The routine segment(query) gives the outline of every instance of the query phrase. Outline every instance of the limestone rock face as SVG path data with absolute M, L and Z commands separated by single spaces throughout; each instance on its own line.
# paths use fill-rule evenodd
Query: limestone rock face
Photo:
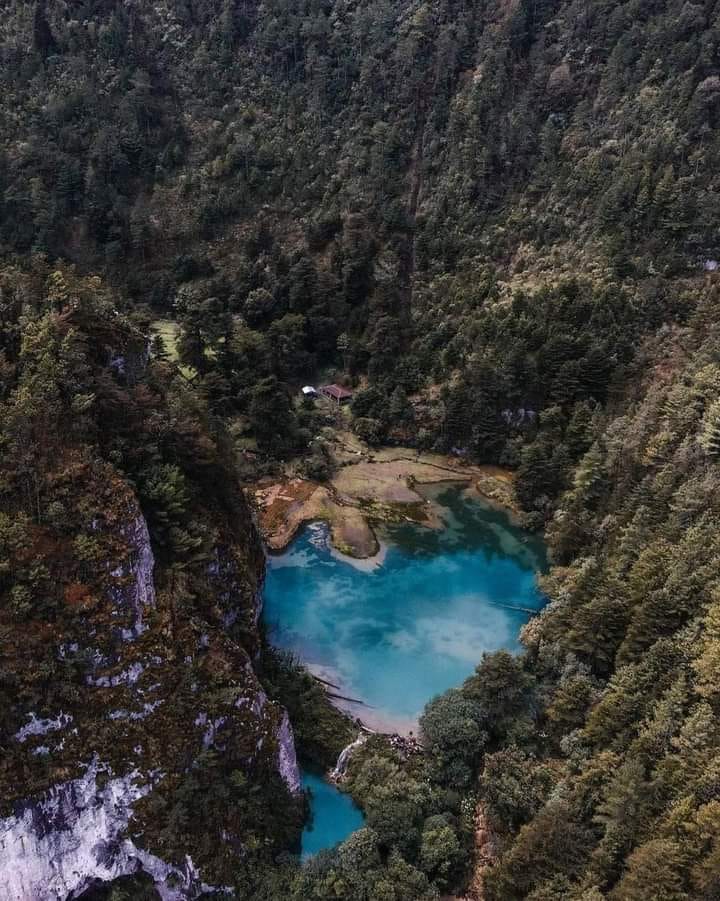
M 10 802 L 0 809 L 0 901 L 38 901 L 76 897 L 94 883 L 144 871 L 152 877 L 163 901 L 195 898 L 212 883 L 195 865 L 190 846 L 181 865 L 176 848 L 172 860 L 154 847 L 152 825 L 158 806 L 143 820 L 143 807 L 155 793 L 169 797 L 195 759 L 210 752 L 227 758 L 229 768 L 243 770 L 251 780 L 255 769 L 275 769 L 293 795 L 301 790 L 292 729 L 286 712 L 266 697 L 252 666 L 259 643 L 257 628 L 264 557 L 248 510 L 239 510 L 240 526 L 230 533 L 216 527 L 218 542 L 213 561 L 185 577 L 181 588 L 165 573 L 152 548 L 149 526 L 130 488 L 119 481 L 114 485 L 115 509 L 92 521 L 92 533 L 115 549 L 93 590 L 73 582 L 66 593 L 72 612 L 47 632 L 55 661 L 83 674 L 74 684 L 75 700 L 53 709 L 17 709 L 14 733 L 7 738 L 11 761 L 23 775 L 10 792 L 2 791 Z M 239 837 L 228 835 L 227 846 L 242 854 Z
M 298 794 L 301 790 L 300 774 L 296 754 L 292 727 L 287 712 L 284 712 L 277 735 L 277 763 L 278 769 L 289 790 L 293 794 Z
M 129 638 L 139 635 L 143 630 L 143 615 L 146 608 L 154 608 L 156 603 L 154 580 L 154 572 L 155 560 L 151 545 L 148 527 L 144 516 L 140 512 L 122 531 L 128 547 L 128 558 L 112 571 L 111 575 L 118 584 L 110 588 L 111 598 L 120 610 L 125 609 L 130 610 L 134 616 L 134 621 L 130 629 L 125 629 L 125 637 Z
M 183 869 L 168 864 L 151 854 L 136 847 L 131 840 L 124 837 L 134 802 L 152 790 L 152 785 L 144 781 L 137 770 L 120 777 L 110 778 L 100 786 L 98 776 L 107 772 L 107 768 L 94 759 L 80 778 L 55 785 L 42 796 L 21 806 L 16 815 L 0 820 L 0 857 L 3 875 L 0 897 L 9 901 L 36 901 L 40 899 L 61 899 L 77 896 L 97 880 L 106 881 L 143 870 L 152 876 L 163 901 L 175 901 L 195 897 L 211 887 L 203 885 L 189 857 Z

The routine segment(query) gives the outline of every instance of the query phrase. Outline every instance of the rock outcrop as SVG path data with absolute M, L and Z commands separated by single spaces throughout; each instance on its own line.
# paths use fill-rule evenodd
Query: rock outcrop
M 10 748 L 18 767 L 36 771 L 41 758 L 48 773 L 34 780 L 32 795 L 15 797 L 11 813 L 6 807 L 0 820 L 1 901 L 38 901 L 76 897 L 94 883 L 144 871 L 151 876 L 163 901 L 191 899 L 209 888 L 192 859 L 192 848 L 180 863 L 152 851 L 152 828 L 139 845 L 133 836 L 133 824 L 138 816 L 138 802 L 147 803 L 152 794 L 171 790 L 191 761 L 209 750 L 227 756 L 251 775 L 255 767 L 276 769 L 292 795 L 300 792 L 300 777 L 288 713 L 268 700 L 254 672 L 251 659 L 258 645 L 256 629 L 263 559 L 246 509 L 251 546 L 245 549 L 228 541 L 216 549 L 215 562 L 205 566 L 203 604 L 184 619 L 175 606 L 174 586 L 156 584 L 157 569 L 147 523 L 128 487 L 115 483 L 123 498 L 114 508 L 120 512 L 93 523 L 96 534 L 120 536 L 116 556 L 107 566 L 103 598 L 93 605 L 78 591 L 84 605 L 68 625 L 68 634 L 54 636 L 56 659 L 69 666 L 82 666 L 84 674 L 77 702 L 65 709 L 22 712 Z
M 0 897 L 5 901 L 27 901 L 41 899 L 62 899 L 76 897 L 97 881 L 107 881 L 143 870 L 152 876 L 162 901 L 179 901 L 197 896 L 211 887 L 202 882 L 189 856 L 183 868 L 176 867 L 137 847 L 125 836 L 134 803 L 152 790 L 152 782 L 144 780 L 137 769 L 121 777 L 109 777 L 100 785 L 99 776 L 108 774 L 109 768 L 94 759 L 80 778 L 56 785 L 42 796 L 20 806 L 15 815 L 0 820 L 0 858 L 3 873 Z
M 253 667 L 260 648 L 259 621 L 264 554 L 225 436 L 204 417 L 201 398 L 171 368 L 148 357 L 147 337 L 118 310 L 119 300 L 96 280 L 57 270 L 39 280 L 14 272 L 18 303 L 36 316 L 27 327 L 28 343 L 2 371 L 11 380 L 3 394 L 0 465 L 0 748 L 0 901 L 63 901 L 102 881 L 149 873 L 163 899 L 192 899 L 206 884 L 224 888 L 260 845 L 271 853 L 290 848 L 300 828 L 299 779 L 292 732 L 285 709 L 268 698 Z M 268 826 L 267 804 L 271 798 L 280 816 Z
M 298 794 L 301 790 L 300 774 L 296 755 L 293 732 L 287 712 L 284 712 L 276 737 L 277 745 L 277 763 L 278 769 L 289 790 L 293 794 Z
M 127 544 L 128 552 L 126 559 L 110 573 L 116 583 L 108 590 L 118 612 L 129 610 L 133 616 L 132 626 L 123 630 L 123 638 L 130 639 L 142 633 L 144 628 L 143 616 L 146 609 L 154 608 L 156 601 L 154 581 L 154 571 L 155 561 L 146 520 L 139 512 L 122 531 Z

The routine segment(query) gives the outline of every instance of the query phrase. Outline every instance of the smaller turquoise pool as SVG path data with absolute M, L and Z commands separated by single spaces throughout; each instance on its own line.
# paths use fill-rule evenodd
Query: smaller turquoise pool
M 311 805 L 312 817 L 303 830 L 301 841 L 301 858 L 305 859 L 322 850 L 331 848 L 345 840 L 351 833 L 364 825 L 364 816 L 347 793 L 342 792 L 319 775 L 309 772 L 303 771 L 302 778 L 303 787 L 310 790 L 312 794 Z

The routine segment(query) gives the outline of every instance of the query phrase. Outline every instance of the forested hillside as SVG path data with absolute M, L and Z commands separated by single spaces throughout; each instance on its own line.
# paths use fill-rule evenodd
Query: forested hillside
M 53 785 L 79 785 L 79 763 L 98 759 L 117 776 L 140 772 L 147 788 L 127 833 L 166 880 L 196 892 L 231 885 L 239 897 L 419 901 L 449 892 L 497 901 L 688 901 L 720 898 L 720 614 L 717 603 L 720 427 L 720 243 L 720 3 L 677 0 L 368 0 L 75 0 L 3 0 L 0 18 L 0 584 L 2 815 Z M 326 463 L 311 440 L 323 422 L 292 396 L 322 372 L 353 387 L 352 428 L 371 444 L 402 442 L 513 468 L 526 526 L 547 529 L 554 566 L 544 582 L 550 605 L 525 631 L 525 654 L 488 656 L 468 682 L 428 705 L 423 721 L 424 751 L 405 759 L 380 741 L 368 743 L 351 766 L 348 786 L 367 812 L 367 828 L 302 870 L 291 859 L 302 814 L 285 705 L 296 723 L 301 753 L 324 760 L 348 735 L 295 668 L 261 647 L 256 600 L 263 559 L 239 483 L 296 456 L 319 478 Z
M 186 857 L 189 852 L 206 880 L 237 877 L 236 843 L 252 844 L 259 833 L 277 853 L 296 839 L 301 813 L 293 737 L 284 708 L 269 701 L 250 663 L 258 654 L 259 585 L 262 578 L 262 550 L 222 432 L 181 377 L 163 362 L 148 359 L 146 337 L 99 278 L 79 279 L 71 272 L 38 267 L 27 273 L 3 266 L 0 270 L 2 377 L 0 394 L 0 632 L 2 645 L 0 727 L 5 747 L 0 766 L 0 852 L 3 899 L 62 897 L 102 879 L 135 871 L 136 849 L 119 845 L 121 837 L 139 843 L 145 868 L 161 882 L 185 879 L 190 887 L 198 881 Z M 277 814 L 267 810 L 268 797 L 278 799 Z
M 226 415 L 247 414 L 261 445 L 294 450 L 306 440 L 281 392 L 326 364 L 369 376 L 372 391 L 360 399 L 364 433 L 378 440 L 417 417 L 415 433 L 426 446 L 464 446 L 481 458 L 518 464 L 527 413 L 560 404 L 565 421 L 585 419 L 631 356 L 639 334 L 673 315 L 677 291 L 667 292 L 667 279 L 698 273 L 716 254 L 717 111 L 720 98 L 716 55 L 719 33 L 713 4 L 519 1 L 498 3 L 188 2 L 156 3 L 5 3 L 0 33 L 2 72 L 0 183 L 3 249 L 10 254 L 43 253 L 75 262 L 88 272 L 102 271 L 134 300 L 181 322 L 180 353 L 215 407 Z M 575 447 L 542 460 L 562 480 Z M 262 411 L 272 403 L 281 427 L 265 435 Z
M 488 898 L 713 899 L 720 895 L 720 813 L 717 778 L 720 748 L 717 584 L 718 410 L 715 397 L 720 345 L 717 289 L 709 287 L 698 298 L 687 328 L 663 330 L 644 347 L 631 392 L 618 414 L 605 420 L 575 472 L 572 486 L 561 498 L 549 535 L 557 565 L 544 585 L 552 601 L 541 616 L 527 628 L 528 670 L 537 682 L 529 710 L 541 709 L 538 732 L 485 758 L 480 784 L 489 815 L 499 828 L 506 853 L 487 879 Z

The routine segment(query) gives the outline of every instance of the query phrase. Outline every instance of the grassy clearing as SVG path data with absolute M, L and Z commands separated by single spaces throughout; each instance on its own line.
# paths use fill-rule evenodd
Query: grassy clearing
M 160 337 L 168 360 L 178 365 L 181 372 L 187 379 L 193 379 L 196 374 L 194 369 L 185 365 L 180 364 L 177 344 L 180 330 L 180 325 L 176 321 L 167 319 L 157 319 L 152 322 L 150 326 L 150 331 L 151 335 Z
M 177 348 L 177 341 L 180 329 L 179 324 L 173 320 L 163 319 L 157 319 L 152 322 L 150 326 L 150 331 L 153 336 L 159 336 L 162 340 L 163 346 L 168 358 L 173 362 L 178 362 L 179 358 Z

